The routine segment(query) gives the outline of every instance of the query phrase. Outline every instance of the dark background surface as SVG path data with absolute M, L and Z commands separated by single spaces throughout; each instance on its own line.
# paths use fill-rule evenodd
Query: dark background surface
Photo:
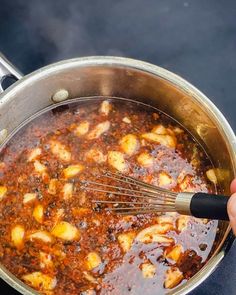
M 226 117 L 235 131 L 236 127 L 236 118 L 234 114 L 235 107 L 236 77 L 236 0 L 230 0 L 128 0 L 124 1 L 112 0 L 73 0 L 23 1 L 0 0 L 0 50 L 25 74 L 50 63 L 63 59 L 89 55 L 113 55 L 131 57 L 147 61 L 156 64 L 176 73 L 185 78 L 202 91 L 216 104 Z M 210 278 L 194 291 L 190 295 L 227 295 L 236 294 L 236 246 L 234 245 L 223 262 Z M 18 294 L 4 283 L 0 283 L 0 295 Z

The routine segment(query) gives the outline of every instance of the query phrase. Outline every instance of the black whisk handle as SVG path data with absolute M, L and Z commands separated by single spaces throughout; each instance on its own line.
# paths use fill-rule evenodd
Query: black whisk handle
M 229 219 L 227 211 L 227 203 L 229 199 L 229 197 L 221 195 L 217 195 L 199 192 L 199 193 L 194 193 L 191 199 L 190 206 L 190 210 L 192 215 L 199 218 L 215 219 L 222 220 L 229 220 Z

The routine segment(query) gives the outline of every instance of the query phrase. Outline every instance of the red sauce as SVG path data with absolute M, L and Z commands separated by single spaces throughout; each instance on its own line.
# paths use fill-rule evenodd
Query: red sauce
M 103 206 L 96 205 L 90 201 L 97 198 L 108 199 L 108 195 L 84 190 L 81 180 L 93 180 L 104 170 L 116 171 L 120 169 L 129 175 L 174 191 L 215 191 L 215 187 L 207 178 L 205 172 L 212 167 L 211 162 L 201 148 L 185 130 L 169 117 L 150 108 L 128 102 L 119 102 L 111 100 L 109 104 L 104 103 L 102 109 L 100 100 L 95 102 L 75 103 L 46 112 L 20 130 L 7 144 L 0 154 L 0 262 L 17 277 L 44 294 L 142 294 L 162 294 L 189 279 L 206 263 L 213 246 L 217 228 L 217 222 L 181 216 L 177 213 L 147 214 L 126 217 L 103 210 Z M 133 134 L 135 147 L 122 145 L 121 139 L 128 134 Z M 149 241 L 142 231 L 152 226 L 156 226 L 156 231 Z M 162 143 L 148 139 L 147 133 L 162 135 Z M 94 131 L 98 124 L 105 122 L 104 133 Z M 125 162 L 113 161 L 114 152 L 118 152 Z M 68 167 L 75 169 L 67 176 Z M 160 242 L 163 237 L 169 241 Z

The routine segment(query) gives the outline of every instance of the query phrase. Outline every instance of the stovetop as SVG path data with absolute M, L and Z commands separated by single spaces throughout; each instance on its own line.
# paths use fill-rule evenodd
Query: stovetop
M 188 0 L 122 0 L 118 1 L 104 0 L 94 1 L 72 0 L 25 1 L 19 0 L 13 1 L 1 0 L 0 19 L 0 49 L 23 73 L 28 73 L 49 63 L 68 58 L 90 55 L 113 55 L 131 57 L 147 61 L 156 64 L 176 73 L 185 78 L 205 93 L 219 108 L 224 114 L 234 129 L 236 129 L 235 102 L 236 85 L 235 81 L 236 73 L 236 1 L 232 0 L 225 1 L 205 0 L 192 1 Z M 236 268 L 236 246 L 234 245 L 224 261 L 210 277 L 190 294 L 193 295 L 227 295 L 236 294 L 235 288 Z M 6 295 L 19 294 L 10 287 L 0 280 L 0 294 Z

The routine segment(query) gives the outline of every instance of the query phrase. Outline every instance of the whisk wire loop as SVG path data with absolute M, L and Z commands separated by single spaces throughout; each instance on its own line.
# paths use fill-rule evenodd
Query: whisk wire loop
M 149 213 L 168 212 L 172 212 L 176 211 L 175 204 L 177 193 L 167 190 L 163 188 L 156 187 L 152 185 L 146 183 L 133 177 L 124 175 L 124 174 L 105 171 L 103 174 L 97 177 L 98 181 L 83 181 L 83 188 L 86 190 L 106 194 L 111 199 L 107 200 L 93 200 L 92 203 L 107 205 L 106 210 L 124 215 L 131 214 L 133 215 Z M 112 181 L 108 183 L 104 180 L 105 178 Z M 115 195 L 116 196 L 122 199 L 114 199 Z

